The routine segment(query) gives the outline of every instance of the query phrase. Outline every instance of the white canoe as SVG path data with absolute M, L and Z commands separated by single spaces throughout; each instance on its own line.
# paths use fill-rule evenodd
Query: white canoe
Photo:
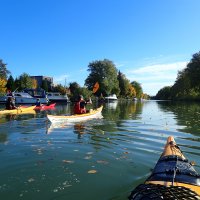
M 90 112 L 83 114 L 67 115 L 69 116 L 63 115 L 47 115 L 47 117 L 51 123 L 55 123 L 70 122 L 77 122 L 86 120 L 94 118 L 102 118 L 101 111 L 102 113 L 103 106 L 100 107 L 96 109 L 90 109 Z

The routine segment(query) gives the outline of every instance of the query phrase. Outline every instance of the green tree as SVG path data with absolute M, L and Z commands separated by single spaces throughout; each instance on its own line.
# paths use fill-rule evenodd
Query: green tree
M 171 87 L 169 86 L 165 86 L 167 87 L 164 87 L 158 91 L 158 93 L 156 95 L 156 99 L 161 100 L 167 100 L 171 99 Z
M 120 91 L 119 88 L 119 82 L 117 78 L 118 74 L 117 68 L 115 66 L 112 61 L 108 60 L 109 59 L 106 59 L 102 60 L 96 61 L 89 63 L 88 68 L 88 70 L 90 73 L 86 80 L 85 81 L 85 85 L 86 85 L 88 89 L 92 91 L 93 87 L 96 82 L 98 82 L 100 87 L 96 93 L 99 97 L 102 93 L 105 97 L 105 95 L 114 94 L 118 95 Z
M 10 75 L 7 81 L 6 88 L 12 91 L 14 91 L 16 87 L 15 86 L 15 82 L 13 77 L 11 76 L 13 75 Z
M 83 96 L 85 100 L 89 100 L 89 99 L 92 95 L 92 91 L 88 90 L 86 87 L 82 87 L 80 88 L 79 89 L 79 93 Z
M 191 89 L 191 81 L 189 76 L 188 73 L 187 69 L 183 69 L 182 71 L 179 71 L 175 82 L 171 89 L 171 97 L 174 99 L 183 99 L 187 97 L 188 96 Z
M 80 85 L 76 82 L 73 82 L 69 83 L 70 96 L 69 94 L 69 96 L 71 101 L 75 101 L 77 97 L 80 93 Z
M 150 96 L 148 94 L 144 93 L 143 92 L 142 98 L 145 99 L 150 99 Z
M 18 91 L 21 87 L 20 81 L 18 77 L 16 77 L 16 79 L 14 81 L 15 87 L 15 91 L 17 89 Z
M 200 75 L 200 52 L 199 52 L 195 54 L 194 54 L 191 60 L 188 64 L 186 69 L 187 73 L 187 74 L 189 77 L 191 81 L 191 87 L 195 89 L 199 90 L 200 86 L 200 77 L 199 79 Z
M 60 84 L 56 85 L 53 89 L 54 92 L 58 92 L 62 94 L 63 95 L 65 95 L 67 92 L 67 88 L 65 87 Z
M 33 79 L 26 73 L 22 73 L 24 74 L 20 75 L 19 80 L 19 90 L 22 90 L 26 88 L 32 88 L 33 84 Z
M 118 73 L 118 77 L 120 92 L 120 96 L 125 97 L 129 96 L 130 92 L 129 94 L 130 90 L 129 92 L 130 86 L 129 88 L 130 82 L 126 77 L 124 74 L 119 71 Z
M 200 53 L 196 53 L 198 54 L 194 54 L 192 59 L 191 60 L 187 65 L 186 68 L 181 71 L 178 72 L 176 80 L 171 90 L 171 95 L 173 99 L 183 100 L 192 99 L 199 99 L 200 97 L 200 78 L 199 80 L 200 72 Z
M 80 86 L 77 82 L 73 82 L 69 84 L 70 93 L 69 97 L 70 96 L 71 101 L 76 101 L 79 95 L 82 95 L 86 100 L 90 98 L 92 95 L 92 91 L 87 89 L 86 87 L 80 87 Z
M 170 91 L 170 95 L 172 99 L 177 100 L 200 100 L 200 56 L 200 52 L 193 54 L 192 58 L 185 68 L 181 71 L 178 72 L 176 80 L 174 84 L 171 88 Z M 156 96 L 160 98 L 167 98 L 167 91 L 165 87 L 158 92 Z
M 75 95 L 77 94 L 80 87 L 80 85 L 76 82 L 72 82 L 70 83 L 69 84 L 70 93 L 72 94 Z
M 135 89 L 136 93 L 136 97 L 139 99 L 142 97 L 143 91 L 141 84 L 136 81 L 132 81 L 131 83 L 132 85 Z
M 7 80 L 8 76 L 10 73 L 10 72 L 7 68 L 7 64 L 3 63 L 3 61 L 4 60 L 0 59 L 0 78 L 3 79 Z

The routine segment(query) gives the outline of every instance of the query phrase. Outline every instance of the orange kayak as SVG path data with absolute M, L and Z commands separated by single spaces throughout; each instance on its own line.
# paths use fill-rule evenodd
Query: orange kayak
M 129 197 L 130 200 L 145 200 L 154 199 L 158 200 L 165 199 L 180 199 L 187 200 L 200 199 L 200 175 L 196 171 L 189 161 L 186 159 L 181 150 L 177 145 L 173 137 L 171 135 L 167 140 L 164 150 L 159 159 L 151 174 L 147 179 L 144 184 L 139 185 L 134 189 Z

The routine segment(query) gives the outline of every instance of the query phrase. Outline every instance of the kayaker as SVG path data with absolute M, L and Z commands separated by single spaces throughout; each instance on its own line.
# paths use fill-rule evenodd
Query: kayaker
M 37 98 L 36 104 L 35 102 L 36 107 L 38 107 L 42 106 L 39 98 Z
M 82 95 L 79 95 L 78 100 L 79 101 L 75 103 L 74 108 L 74 114 L 83 114 L 87 112 L 86 107 L 84 107 L 88 104 L 91 104 L 92 103 L 91 100 L 91 98 L 89 102 L 87 102 L 84 100 Z
M 7 96 L 13 96 L 12 92 L 10 91 L 12 90 L 8 90 L 7 92 Z
M 8 97 L 6 102 L 6 106 L 5 104 L 7 110 L 17 109 L 16 105 L 15 107 L 15 102 L 13 97 Z

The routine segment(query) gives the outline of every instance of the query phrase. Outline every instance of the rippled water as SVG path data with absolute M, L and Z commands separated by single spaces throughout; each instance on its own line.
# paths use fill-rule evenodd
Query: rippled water
M 188 159 L 196 161 L 196 170 L 200 173 L 200 128 L 199 124 L 200 120 L 200 106 L 196 103 L 191 104 L 149 101 L 143 102 L 131 102 L 126 101 L 122 102 L 105 104 L 102 114 L 104 119 L 95 119 L 73 124 L 62 124 L 54 126 L 47 121 L 46 116 L 47 113 L 61 114 L 66 113 L 71 113 L 71 105 L 57 105 L 56 110 L 46 111 L 41 111 L 24 115 L 4 116 L 0 116 L 0 193 L 1 199 L 12 200 L 18 199 L 57 200 L 73 200 L 82 199 L 93 200 L 112 199 L 121 200 L 126 199 L 132 189 L 147 178 L 158 159 L 168 136 L 173 135 Z

